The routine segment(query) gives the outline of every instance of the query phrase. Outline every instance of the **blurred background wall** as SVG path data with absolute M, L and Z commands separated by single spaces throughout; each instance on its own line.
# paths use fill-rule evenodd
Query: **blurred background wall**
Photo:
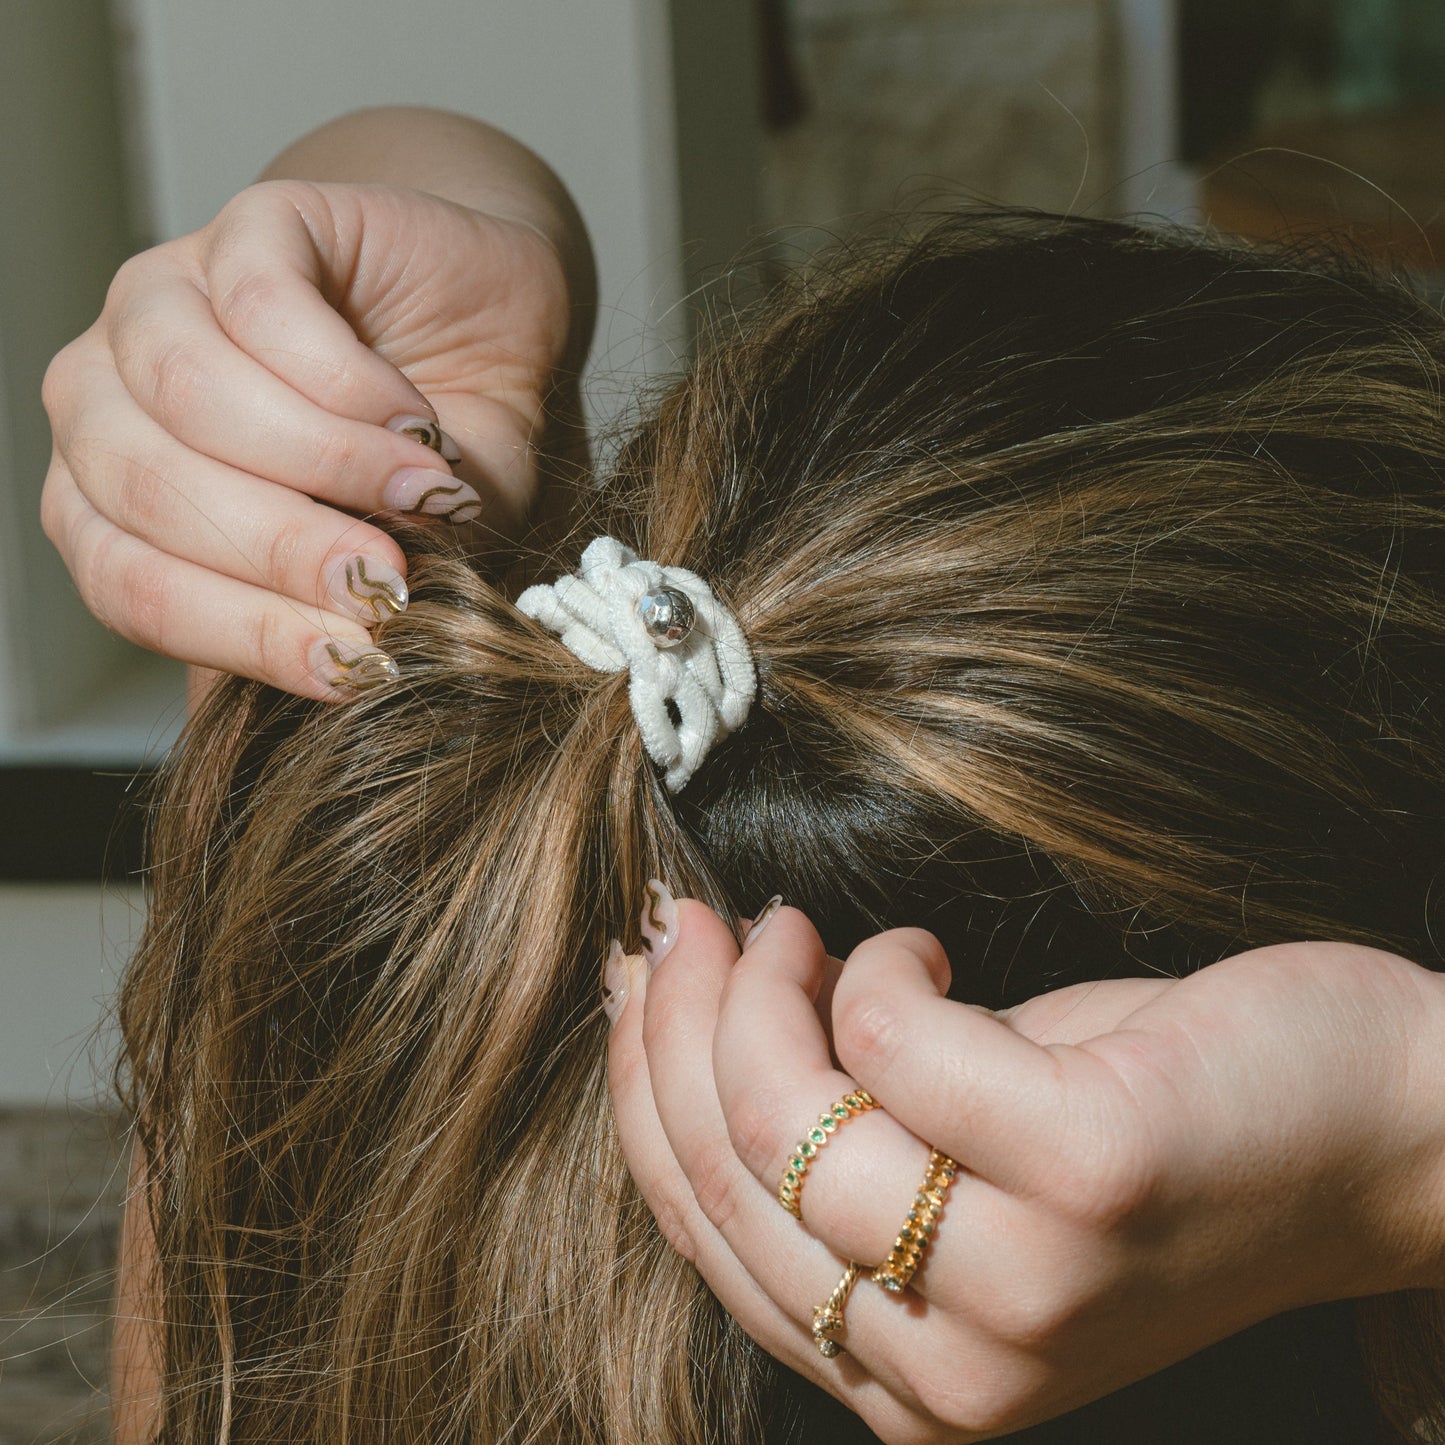
M 141 920 L 133 777 L 162 754 L 181 720 L 180 671 L 117 642 L 84 614 L 35 520 L 49 442 L 37 392 L 47 358 L 96 316 L 108 277 L 128 252 L 202 224 L 296 134 L 361 103 L 418 102 L 465 110 L 510 129 L 554 164 L 579 201 L 598 247 L 602 310 L 588 387 L 592 416 L 604 426 L 624 409 L 639 379 L 675 367 L 729 259 L 747 250 L 750 283 L 895 209 L 985 202 L 1216 224 L 1254 236 L 1340 227 L 1369 254 L 1433 274 L 1441 182 L 1445 9 L 1432 0 L 418 0 L 257 0 L 226 6 L 171 0 L 0 0 L 0 504 L 0 1356 L 0 1445 L 105 1439 L 103 1352 L 124 1138 L 105 1085 L 113 1043 L 101 1020 Z

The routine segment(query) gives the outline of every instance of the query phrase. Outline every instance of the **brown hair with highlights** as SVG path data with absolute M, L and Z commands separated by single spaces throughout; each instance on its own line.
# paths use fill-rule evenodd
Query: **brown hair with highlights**
M 662 1238 L 628 1178 L 612 1132 L 597 976 L 609 934 L 635 943 L 642 882 L 653 874 L 735 916 L 779 892 L 816 919 L 835 954 L 884 925 L 927 926 L 948 947 L 961 997 L 996 1008 L 1085 977 L 1192 970 L 1249 946 L 1310 936 L 1375 943 L 1440 968 L 1445 740 L 1437 689 L 1445 646 L 1443 322 L 1405 290 L 1344 262 L 1233 249 L 1202 238 L 1071 219 L 984 216 L 944 219 L 922 235 L 805 275 L 704 353 L 626 444 L 579 530 L 536 570 L 550 580 L 600 531 L 707 578 L 737 614 L 756 651 L 761 689 L 751 717 L 676 799 L 665 793 L 631 723 L 624 678 L 591 672 L 441 544 L 410 537 L 412 606 L 377 629 L 401 681 L 334 709 L 236 682 L 215 691 L 172 758 L 154 819 L 149 924 L 123 991 L 126 1088 L 148 1164 L 164 1383 L 163 1442 L 562 1442 L 573 1445 L 851 1439 L 835 1405 L 761 1357 Z M 1370 1382 L 1399 1429 L 1442 1420 L 1435 1296 L 1370 1302 L 1370 1349 L 1361 1353 L 1350 1302 L 1284 1315 L 1021 1439 L 1317 1441 L 1316 1416 L 1379 1428 Z

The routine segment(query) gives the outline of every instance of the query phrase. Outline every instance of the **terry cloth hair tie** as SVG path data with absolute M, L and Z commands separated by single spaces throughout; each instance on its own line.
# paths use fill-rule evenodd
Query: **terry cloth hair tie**
M 517 600 L 518 609 L 555 633 L 577 658 L 601 672 L 629 672 L 629 698 L 642 740 L 650 757 L 663 769 L 666 788 L 675 794 L 686 785 L 713 745 L 744 723 L 756 691 L 756 673 L 750 650 L 737 621 L 703 580 L 690 571 L 645 560 L 611 537 L 598 537 L 583 551 L 579 574 L 526 589 Z M 668 702 L 675 704 L 677 722 L 669 712 Z

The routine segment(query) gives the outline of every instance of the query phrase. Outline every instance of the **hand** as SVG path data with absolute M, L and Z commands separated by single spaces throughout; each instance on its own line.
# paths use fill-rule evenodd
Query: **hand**
M 685 902 L 643 924 L 655 958 L 676 940 L 650 977 L 641 957 L 611 964 L 611 1082 L 621 1142 L 633 1175 L 667 1235 L 744 1327 L 771 1354 L 840 1397 L 886 1442 L 959 1442 L 991 1438 L 1067 1412 L 1271 1315 L 1311 1302 L 1440 1282 L 1445 982 L 1400 958 L 1349 945 L 1301 944 L 1254 950 L 1182 980 L 1118 980 L 1064 988 L 1001 1015 L 948 1000 L 949 966 L 931 935 L 906 929 L 865 941 L 838 972 L 804 915 L 782 909 L 740 955 L 730 930 L 700 904 Z M 899 1298 L 860 1278 L 845 1312 L 844 1356 L 824 1360 L 810 1335 L 812 1309 L 830 1295 L 848 1259 L 872 1265 L 887 1257 L 930 1154 L 927 1140 L 961 1165 L 922 1270 Z M 882 1106 L 843 1123 L 804 1176 L 801 1224 L 775 1198 L 787 1157 L 820 1112 L 859 1085 Z M 827 1021 L 817 1012 L 835 974 Z
M 257 185 L 237 196 L 207 228 L 133 258 L 118 274 L 98 322 L 54 359 L 44 384 L 55 444 L 43 500 L 43 521 L 90 608 L 112 629 L 148 648 L 318 698 L 346 696 L 345 678 L 375 678 L 375 666 L 346 667 L 372 650 L 367 628 L 406 602 L 405 559 L 395 541 L 366 518 L 382 512 L 478 523 L 489 535 L 515 535 L 537 494 L 534 445 L 571 330 L 571 298 L 559 253 L 535 227 L 400 187 L 315 184 L 286 180 Z M 400 430 L 417 421 L 440 424 L 460 449 L 456 476 L 439 451 Z

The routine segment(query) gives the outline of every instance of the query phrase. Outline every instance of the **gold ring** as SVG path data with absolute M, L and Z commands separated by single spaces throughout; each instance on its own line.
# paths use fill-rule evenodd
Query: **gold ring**
M 888 1258 L 873 1270 L 872 1279 L 888 1292 L 899 1293 L 907 1286 L 921 1264 L 923 1256 L 932 1240 L 951 1184 L 957 1171 L 957 1164 L 935 1148 L 931 1152 L 924 1180 Z
M 859 1114 L 878 1107 L 877 1103 L 866 1090 L 859 1089 L 845 1095 L 827 1111 L 819 1116 L 819 1121 L 796 1146 L 789 1159 L 778 1190 L 779 1203 L 801 1221 L 801 1193 L 804 1180 L 813 1160 L 841 1125 Z
M 826 1358 L 832 1358 L 842 1352 L 843 1347 L 838 1341 L 830 1337 L 843 1329 L 844 1324 L 843 1313 L 853 1287 L 861 1271 L 861 1266 L 854 1262 L 850 1262 L 841 1281 L 824 1304 L 814 1307 L 812 1329 L 813 1339 L 820 1353 Z

